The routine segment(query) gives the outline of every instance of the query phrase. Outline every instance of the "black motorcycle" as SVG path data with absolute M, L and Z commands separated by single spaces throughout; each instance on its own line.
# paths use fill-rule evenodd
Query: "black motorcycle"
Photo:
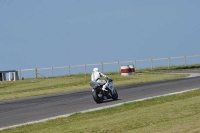
M 117 100 L 118 98 L 118 94 L 114 87 L 113 82 L 113 80 L 111 79 L 107 79 L 105 83 L 102 84 L 103 83 L 99 83 L 91 81 L 90 83 L 89 83 L 92 88 L 92 94 L 93 98 L 96 103 L 101 103 L 105 100 L 110 99 Z M 103 85 L 107 84 L 106 83 L 108 84 L 107 87 L 108 88 L 104 88 L 108 91 L 103 91 L 102 89 Z

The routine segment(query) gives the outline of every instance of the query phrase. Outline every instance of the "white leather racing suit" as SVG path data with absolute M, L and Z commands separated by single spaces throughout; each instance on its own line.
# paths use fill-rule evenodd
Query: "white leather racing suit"
M 93 71 L 92 75 L 91 76 L 91 81 L 97 82 L 103 84 L 106 84 L 104 85 L 103 85 L 102 90 L 106 91 L 105 87 L 106 88 L 108 84 L 108 82 L 107 84 L 105 80 L 100 80 L 100 76 L 101 77 L 107 78 L 107 76 L 100 72 L 98 72 L 98 68 L 94 68 Z

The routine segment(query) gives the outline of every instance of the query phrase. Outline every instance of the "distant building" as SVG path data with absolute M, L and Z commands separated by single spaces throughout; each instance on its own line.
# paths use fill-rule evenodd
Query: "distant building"
M 5 71 L 0 71 L 0 81 L 14 81 L 19 80 L 19 78 L 18 71 L 16 70 L 9 70 Z M 7 78 L 8 76 L 8 80 Z

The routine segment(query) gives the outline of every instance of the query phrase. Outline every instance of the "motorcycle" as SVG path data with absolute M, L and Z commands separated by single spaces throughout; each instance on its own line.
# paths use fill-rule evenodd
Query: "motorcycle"
M 92 94 L 93 98 L 96 103 L 101 103 L 105 100 L 110 99 L 117 100 L 118 98 L 118 94 L 115 88 L 114 89 L 113 81 L 112 79 L 108 79 L 107 78 L 106 83 L 102 84 L 103 83 L 99 83 L 92 81 L 89 83 L 92 88 Z M 104 84 L 108 84 L 106 88 L 104 88 L 108 91 L 103 91 L 102 88 Z

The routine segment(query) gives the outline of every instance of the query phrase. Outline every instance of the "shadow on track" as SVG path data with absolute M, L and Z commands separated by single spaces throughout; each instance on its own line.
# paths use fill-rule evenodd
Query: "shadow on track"
M 106 100 L 101 103 L 97 103 L 97 104 L 101 104 L 105 103 L 112 102 L 120 100 L 121 100 L 123 99 L 111 100 L 113 99 L 109 99 L 107 100 Z

